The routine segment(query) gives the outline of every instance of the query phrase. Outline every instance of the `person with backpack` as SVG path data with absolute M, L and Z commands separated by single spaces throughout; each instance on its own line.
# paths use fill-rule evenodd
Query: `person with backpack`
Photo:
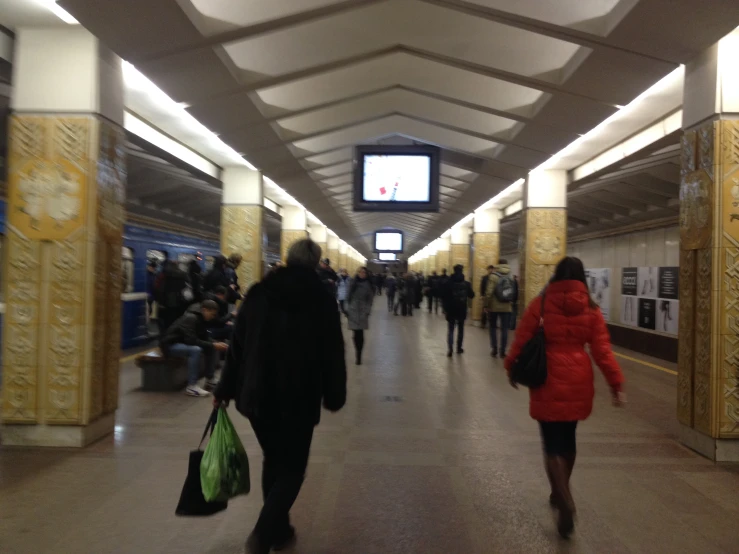
M 457 334 L 457 354 L 463 354 L 464 326 L 468 310 L 468 301 L 475 297 L 471 284 L 465 278 L 463 271 L 463 266 L 458 264 L 454 266 L 452 275 L 449 279 L 442 294 L 442 300 L 448 326 L 448 349 L 447 356 L 451 358 L 453 353 L 454 333 L 455 327 L 458 329 Z
M 490 275 L 493 274 L 495 269 L 493 265 L 489 265 L 487 268 L 487 273 L 482 277 L 479 291 L 484 297 Z M 487 313 L 484 308 L 481 317 L 481 328 L 484 329 L 487 327 Z
M 505 357 L 506 353 L 508 334 L 513 301 L 515 292 L 515 284 L 510 275 L 510 269 L 506 259 L 500 259 L 494 271 L 489 277 L 485 291 L 484 306 L 489 326 L 491 353 L 491 357 L 497 357 L 499 353 L 501 358 Z M 500 322 L 500 343 L 497 335 L 498 321 Z

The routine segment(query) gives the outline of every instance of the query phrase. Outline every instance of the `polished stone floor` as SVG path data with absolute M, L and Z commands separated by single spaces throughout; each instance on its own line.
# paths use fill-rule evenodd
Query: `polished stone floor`
M 465 355 L 445 358 L 443 317 L 418 312 L 414 318 L 391 317 L 384 311 L 385 297 L 375 303 L 364 366 L 349 365 L 349 402 L 339 415 L 326 414 L 317 430 L 306 484 L 292 514 L 300 536 L 294 552 L 309 554 L 458 554 L 578 552 L 583 553 L 739 553 L 739 470 L 734 466 L 716 466 L 676 443 L 675 375 L 621 357 L 628 382 L 629 405 L 624 411 L 611 408 L 603 378 L 597 378 L 598 397 L 594 415 L 579 428 L 579 457 L 573 480 L 579 514 L 577 532 L 569 543 L 558 539 L 550 510 L 537 428 L 527 414 L 527 394 L 509 388 L 500 361 L 489 358 L 486 332 L 468 325 Z M 233 501 L 226 512 L 209 519 L 179 519 L 173 514 L 186 471 L 188 451 L 195 447 L 210 410 L 208 400 L 189 398 L 180 393 L 154 394 L 137 391 L 138 373 L 130 361 L 122 364 L 121 401 L 116 434 L 82 451 L 0 448 L 0 554 L 137 554 L 238 553 L 261 507 L 259 490 Z M 252 459 L 252 481 L 259 484 L 260 454 L 247 422 L 232 413 Z M 671 370 L 671 365 L 623 352 Z

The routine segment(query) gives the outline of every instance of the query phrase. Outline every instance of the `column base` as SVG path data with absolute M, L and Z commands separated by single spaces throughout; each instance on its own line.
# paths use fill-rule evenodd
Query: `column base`
M 0 443 L 5 446 L 50 447 L 81 448 L 90 444 L 113 432 L 115 425 L 115 413 L 102 417 L 87 426 L 37 425 L 3 425 L 0 429 Z
M 680 442 L 684 445 L 705 457 L 716 462 L 735 462 L 739 461 L 739 440 L 731 439 L 716 439 L 701 433 L 685 425 L 680 424 L 679 435 Z

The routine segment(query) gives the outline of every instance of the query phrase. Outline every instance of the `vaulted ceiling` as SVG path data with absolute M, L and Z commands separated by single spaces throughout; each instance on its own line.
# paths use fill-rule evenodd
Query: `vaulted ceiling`
M 187 103 L 191 113 L 355 247 L 368 255 L 370 233 L 387 225 L 406 231 L 409 254 L 433 240 L 461 218 L 625 105 L 669 72 L 721 38 L 739 24 L 739 2 L 729 0 L 559 0 L 129 0 L 120 3 L 93 0 L 59 0 L 61 4 L 85 26 L 179 102 Z M 442 148 L 441 212 L 437 214 L 376 214 L 351 212 L 352 146 L 361 143 L 434 143 Z M 628 207 L 610 204 L 622 212 Z

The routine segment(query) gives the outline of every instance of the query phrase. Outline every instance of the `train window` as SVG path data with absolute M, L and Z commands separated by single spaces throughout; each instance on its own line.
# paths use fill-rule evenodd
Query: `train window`
M 157 250 L 147 250 L 146 255 L 147 263 L 155 262 L 157 271 L 161 270 L 164 262 L 168 257 L 167 253 L 163 251 Z
M 134 289 L 134 251 L 130 248 L 126 247 L 122 247 L 122 293 L 131 293 Z

